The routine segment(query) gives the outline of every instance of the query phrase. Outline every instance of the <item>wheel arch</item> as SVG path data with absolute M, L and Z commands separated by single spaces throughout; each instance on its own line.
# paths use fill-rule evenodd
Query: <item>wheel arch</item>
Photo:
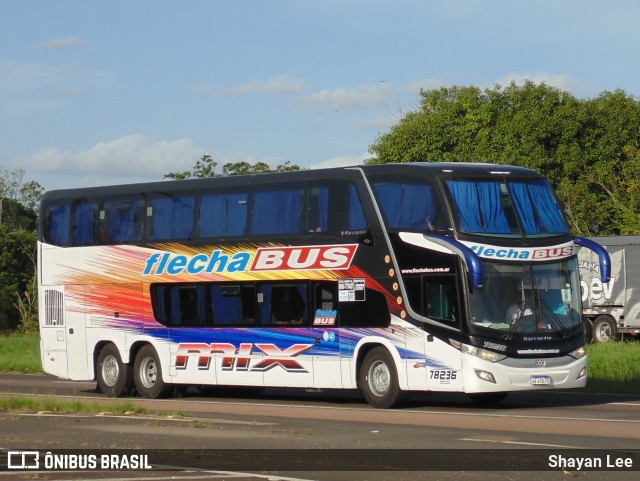
M 370 351 L 377 347 L 382 347 L 386 349 L 392 357 L 398 378 L 398 383 L 401 390 L 408 390 L 408 381 L 406 371 L 399 352 L 397 348 L 390 342 L 386 339 L 375 337 L 365 337 L 359 341 L 354 350 L 354 360 L 355 360 L 351 374 L 355 386 L 359 388 L 358 383 L 358 374 L 366 356 Z

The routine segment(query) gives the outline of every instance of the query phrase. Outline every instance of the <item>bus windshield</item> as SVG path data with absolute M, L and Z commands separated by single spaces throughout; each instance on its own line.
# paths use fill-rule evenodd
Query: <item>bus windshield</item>
M 569 230 L 550 185 L 545 179 L 525 179 L 511 180 L 497 179 L 486 180 L 448 180 L 447 185 L 453 200 L 452 206 L 456 212 L 460 233 L 513 237 L 542 237 L 568 234 Z
M 577 264 L 575 258 L 561 262 L 549 264 L 527 264 L 521 265 L 490 263 L 485 263 L 485 284 L 483 288 L 477 289 L 470 295 L 471 324 L 499 331 L 507 331 L 511 333 L 558 333 L 581 324 L 581 302 Z

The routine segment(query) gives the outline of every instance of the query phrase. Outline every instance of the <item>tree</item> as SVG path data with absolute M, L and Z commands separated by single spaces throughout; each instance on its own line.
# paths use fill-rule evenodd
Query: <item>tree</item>
M 6 225 L 0 225 L 0 331 L 15 329 L 20 323 L 20 312 L 16 309 L 17 297 L 22 298 L 29 288 L 29 283 L 33 280 L 35 273 L 35 257 L 36 233 L 19 230 L 11 232 Z
M 283 164 L 278 165 L 274 171 L 269 166 L 269 165 L 263 162 L 257 162 L 254 164 L 247 162 L 228 163 L 223 166 L 221 174 L 216 173 L 217 162 L 214 161 L 211 155 L 205 154 L 196 163 L 191 171 L 176 172 L 163 175 L 165 179 L 182 180 L 192 178 L 206 178 L 222 176 L 257 174 L 275 172 L 295 171 L 300 170 L 300 167 L 287 161 Z
M 37 206 L 44 190 L 36 181 L 23 183 L 24 170 L 20 169 L 11 170 L 0 169 L 0 331 L 14 329 L 20 325 L 24 330 L 32 331 L 37 328 L 37 300 L 35 251 L 36 253 Z
M 44 192 L 44 188 L 35 180 L 23 184 L 24 170 L 20 169 L 8 170 L 0 167 L 0 224 L 3 224 L 3 215 L 5 207 L 5 200 L 8 199 L 14 202 L 13 210 L 18 203 L 25 212 L 29 211 L 34 214 L 37 213 L 38 204 Z
M 475 87 L 452 87 L 420 92 L 420 108 L 404 116 L 388 133 L 379 136 L 371 146 L 369 163 L 428 161 L 463 161 L 500 163 L 524 166 L 541 171 L 550 179 L 563 203 L 573 231 L 582 235 L 640 233 L 640 103 L 623 91 L 605 92 L 595 99 L 579 100 L 567 92 L 546 85 L 527 82 L 523 86 L 512 85 L 482 90 Z

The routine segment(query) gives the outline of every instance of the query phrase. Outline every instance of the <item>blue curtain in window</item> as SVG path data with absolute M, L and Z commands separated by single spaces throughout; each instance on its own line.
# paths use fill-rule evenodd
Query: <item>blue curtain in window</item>
M 141 222 L 138 222 L 137 213 L 138 202 L 134 201 L 129 201 L 125 202 L 115 202 L 111 203 L 108 209 L 110 222 L 109 227 L 109 236 L 112 241 L 117 242 L 124 242 L 142 239 L 142 227 L 145 225 Z
M 518 215 L 525 230 L 525 234 L 537 234 L 541 233 L 554 234 L 568 233 L 568 227 L 562 215 L 561 209 L 556 202 L 550 187 L 547 181 L 541 179 L 536 181 L 515 181 L 509 183 L 510 191 L 514 201 Z
M 501 198 L 500 182 L 448 181 L 448 185 L 455 202 L 460 221 L 460 227 L 462 231 L 470 233 L 510 234 L 511 230 L 504 211 Z
M 527 187 L 528 183 L 518 181 L 516 182 L 509 182 L 509 188 L 520 222 L 523 227 L 526 234 L 537 234 L 541 232 L 535 215 L 534 206 Z
M 301 196 L 301 190 L 297 189 L 261 192 L 256 193 L 254 199 L 254 211 L 252 225 L 252 234 L 256 235 L 265 234 L 281 234 L 298 233 L 300 230 Z
M 50 211 L 50 221 L 48 237 L 47 241 L 51 242 L 53 244 L 63 246 L 68 246 L 70 239 L 69 233 L 70 217 L 70 206 L 66 204 L 52 207 Z
M 213 302 L 213 308 L 214 324 L 240 324 L 243 319 L 242 304 L 240 295 L 226 296 L 224 295 L 221 286 L 211 286 L 211 295 Z
M 180 197 L 174 199 L 173 208 L 173 233 L 172 238 L 177 239 L 188 239 L 192 237 L 195 220 L 195 197 Z
M 260 305 L 260 324 L 272 324 L 271 315 L 271 308 L 272 288 L 273 288 L 272 284 L 262 284 L 260 287 L 259 292 L 263 294 L 263 301 Z
M 82 203 L 77 205 L 76 210 L 76 216 L 74 236 L 74 241 L 75 245 L 89 245 L 93 242 L 94 228 L 94 210 L 92 205 L 88 203 Z
M 367 226 L 364 210 L 361 203 L 355 186 L 351 185 L 349 191 L 349 223 L 348 230 L 364 230 Z
M 478 233 L 484 232 L 483 221 L 481 214 L 477 191 L 475 182 L 469 181 L 448 181 L 447 184 L 454 201 L 460 224 L 460 228 L 463 232 Z
M 246 234 L 247 204 L 247 193 L 235 193 L 233 194 L 227 194 L 204 196 L 201 201 L 199 223 L 200 221 L 200 236 L 205 237 L 215 237 L 238 236 Z
M 374 186 L 376 196 L 381 206 L 388 229 L 429 230 L 430 222 L 436 218 L 438 211 L 438 207 L 431 186 L 426 184 L 381 183 Z
M 152 201 L 153 211 L 153 239 L 188 239 L 192 236 L 194 224 L 194 214 L 195 198 L 191 196 L 183 196 L 185 197 L 167 198 L 157 198 Z

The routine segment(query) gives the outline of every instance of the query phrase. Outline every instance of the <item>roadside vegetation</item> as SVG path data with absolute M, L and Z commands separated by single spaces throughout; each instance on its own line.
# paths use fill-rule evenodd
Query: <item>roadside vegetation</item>
M 588 347 L 589 362 L 588 369 L 588 381 L 586 391 L 596 393 L 635 394 L 640 396 L 640 340 L 629 342 L 612 342 L 593 344 Z M 39 336 L 31 334 L 13 334 L 0 336 L 0 372 L 8 372 L 29 373 L 33 374 L 42 373 L 39 350 Z
M 0 412 L 5 411 L 18 411 L 61 414 L 86 413 L 100 413 L 114 415 L 128 415 L 132 414 L 143 415 L 148 414 L 149 410 L 145 408 L 137 407 L 130 401 L 120 401 L 114 400 L 108 403 L 82 400 L 64 401 L 50 397 L 41 397 L 8 395 L 10 396 L 0 395 Z

